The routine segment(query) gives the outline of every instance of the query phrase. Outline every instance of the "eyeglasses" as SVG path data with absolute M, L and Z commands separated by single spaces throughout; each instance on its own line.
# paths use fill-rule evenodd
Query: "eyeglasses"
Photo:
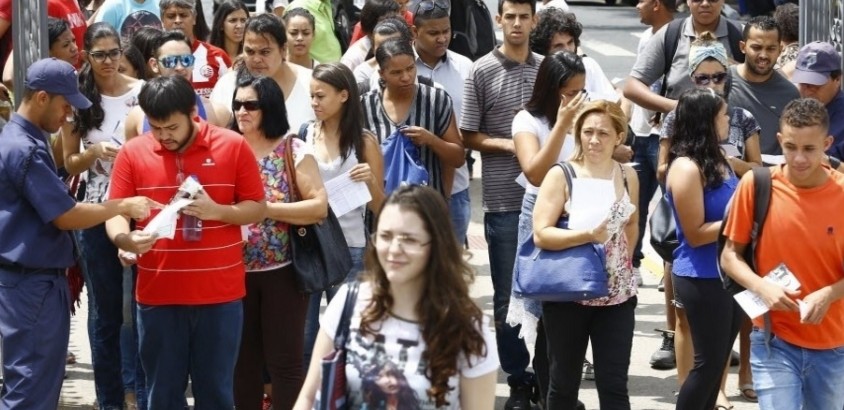
M 236 112 L 243 108 L 247 111 L 255 111 L 260 110 L 259 100 L 250 100 L 242 101 L 234 100 L 232 103 L 232 108 L 233 112 Z
M 720 0 L 691 0 L 692 3 L 702 3 L 705 1 L 706 1 L 711 4 L 717 3 Z
M 166 56 L 159 58 L 159 62 L 164 68 L 171 69 L 176 68 L 177 64 L 180 64 L 182 67 L 187 68 L 193 67 L 195 60 L 195 56 L 188 54 L 180 55 Z
M 449 2 L 445 0 L 421 0 L 417 5 L 414 12 L 414 16 L 420 12 L 428 12 L 438 8 L 449 12 L 450 6 Z
M 426 246 L 431 244 L 431 241 L 425 242 L 424 243 L 419 239 L 410 235 L 403 234 L 397 235 L 387 232 L 377 232 L 372 234 L 371 239 L 376 248 L 385 249 L 390 247 L 395 240 L 402 251 L 410 253 L 418 253 Z
M 692 75 L 692 80 L 696 86 L 707 86 L 711 82 L 716 85 L 723 83 L 727 77 L 727 72 L 719 72 L 721 73 L 710 74 L 702 74 Z
M 112 61 L 117 61 L 122 54 L 123 50 L 118 48 L 106 51 L 101 51 L 89 52 L 88 54 L 92 59 L 98 63 L 104 62 L 106 58 Z

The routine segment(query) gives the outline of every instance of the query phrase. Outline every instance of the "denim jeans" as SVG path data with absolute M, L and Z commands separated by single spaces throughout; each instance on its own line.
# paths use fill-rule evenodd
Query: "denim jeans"
M 306 371 L 309 367 L 313 349 L 319 328 L 320 307 L 323 293 L 326 295 L 327 302 L 330 302 L 339 289 L 339 285 L 324 292 L 311 294 L 308 307 L 305 324 L 304 364 Z M 363 269 L 364 252 L 366 248 L 358 247 L 349 247 L 351 255 L 353 266 L 347 277 L 345 282 L 350 282 L 357 280 L 358 276 Z
M 463 246 L 466 242 L 466 237 L 470 219 L 471 209 L 471 205 L 469 193 L 469 189 L 468 189 L 452 194 L 449 203 L 449 210 L 458 245 Z
M 55 269 L 24 273 L 0 267 L 0 335 L 2 339 L 3 370 L 4 384 L 1 391 L 0 408 L 11 409 L 53 410 L 57 408 L 64 374 L 70 328 L 70 302 L 67 278 L 63 270 Z
M 634 155 L 633 160 L 639 181 L 639 203 L 637 204 L 639 215 L 639 233 L 638 238 L 634 252 L 633 263 L 634 267 L 639 267 L 644 256 L 642 252 L 642 244 L 648 220 L 649 206 L 651 199 L 659 186 L 656 174 L 658 161 L 659 141 L 659 135 L 653 134 L 647 137 L 636 137 L 633 144 Z
M 136 275 L 134 267 L 126 267 L 123 272 L 123 318 L 124 322 L 121 328 L 120 340 L 121 348 L 121 361 L 124 392 L 135 392 L 138 410 L 147 410 L 146 399 L 145 377 L 138 353 L 138 333 L 136 317 L 136 310 L 137 306 L 134 295 Z
M 518 337 L 520 326 L 513 327 L 507 324 L 506 320 L 511 292 L 513 273 L 518 237 L 520 211 L 488 212 L 484 214 L 485 236 L 488 246 L 491 277 L 494 291 L 493 298 L 497 346 L 502 369 L 508 374 L 508 384 L 512 386 L 524 384 L 531 381 L 533 376 L 525 370 L 529 364 L 530 357 L 524 340 Z
M 766 346 L 764 331 L 754 328 L 750 335 L 751 351 L 750 361 L 754 382 L 754 387 L 759 399 L 760 410 L 789 409 L 822 410 L 844 408 L 844 346 L 831 349 L 821 350 L 806 349 L 789 343 L 773 335 Z
M 107 236 L 104 223 L 88 229 L 75 232 L 81 258 L 81 266 L 88 294 L 88 331 L 91 350 L 95 390 L 100 410 L 123 409 L 124 393 L 121 371 L 121 359 L 120 336 L 123 319 L 123 267 L 117 257 L 117 250 Z
M 187 409 L 185 394 L 189 377 L 196 408 L 205 410 L 212 409 L 229 410 L 234 407 L 233 392 L 233 378 L 235 363 L 239 349 L 243 316 L 242 301 L 236 301 L 218 304 L 189 306 L 179 305 L 155 306 L 138 304 L 137 313 L 141 362 L 146 373 L 146 385 L 148 389 L 148 403 L 150 409 Z

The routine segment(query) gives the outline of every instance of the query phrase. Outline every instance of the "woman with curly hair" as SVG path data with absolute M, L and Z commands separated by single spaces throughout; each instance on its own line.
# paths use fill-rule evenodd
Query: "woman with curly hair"
M 469 286 L 475 275 L 464 260 L 452 229 L 446 202 L 436 190 L 420 186 L 403 186 L 394 191 L 385 201 L 379 214 L 375 232 L 366 252 L 366 269 L 351 318 L 346 360 L 349 408 L 400 408 L 492 409 L 494 404 L 494 389 L 499 362 L 495 340 L 488 321 L 469 295 Z M 343 287 L 324 313 L 305 384 L 294 409 L 311 409 L 321 382 L 320 359 L 333 349 L 333 341 L 345 302 L 347 289 Z M 402 382 L 415 392 L 417 403 L 371 402 L 380 399 L 363 387 L 371 383 L 379 384 L 385 391 L 397 393 L 403 389 Z M 370 372 L 374 368 L 384 368 L 389 361 L 395 364 L 395 372 Z

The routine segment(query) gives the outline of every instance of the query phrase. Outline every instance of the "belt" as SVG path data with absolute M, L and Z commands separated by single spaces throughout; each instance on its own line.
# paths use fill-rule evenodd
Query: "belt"
M 58 268 L 29 268 L 19 264 L 12 264 L 0 263 L 0 269 L 9 272 L 23 274 L 62 274 L 64 271 L 64 269 Z

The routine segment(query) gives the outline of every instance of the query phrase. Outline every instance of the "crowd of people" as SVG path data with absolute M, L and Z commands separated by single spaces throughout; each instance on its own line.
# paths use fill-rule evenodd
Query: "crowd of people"
M 497 375 L 502 369 L 510 389 L 505 409 L 583 409 L 578 394 L 582 377 L 595 377 L 601 409 L 631 409 L 628 381 L 644 238 L 651 201 L 659 190 L 672 209 L 678 244 L 664 270 L 666 323 L 662 345 L 650 360 L 654 368 L 678 370 L 677 409 L 729 409 L 724 376 L 732 360 L 738 361 L 740 395 L 766 409 L 844 409 L 844 311 L 843 220 L 837 216 L 835 198 L 844 196 L 844 95 L 841 91 L 841 56 L 832 44 L 816 41 L 799 48 L 797 7 L 792 3 L 740 25 L 721 16 L 722 0 L 686 0 L 690 16 L 675 20 L 676 0 L 639 0 L 637 11 L 645 28 L 629 78 L 616 90 L 597 62 L 579 49 L 584 27 L 563 1 L 500 0 L 492 13 L 503 34 L 500 44 L 476 58 L 448 49 L 457 28 L 449 0 L 366 0 L 350 44 L 342 43 L 329 0 L 274 1 L 268 13 L 252 13 L 241 0 L 219 1 L 209 28 L 199 0 L 48 0 L 48 56 L 20 69 L 11 59 L 12 0 L 0 0 L 0 49 L 5 97 L 17 93 L 20 101 L 0 134 L 0 327 L 3 355 L 2 409 L 55 409 L 66 365 L 75 359 L 68 349 L 71 310 L 84 284 L 88 305 L 88 329 L 98 410 L 186 408 L 188 383 L 198 409 L 312 409 L 323 387 L 321 362 L 345 331 L 347 404 L 360 409 L 493 408 Z M 518 251 L 528 241 L 551 252 L 595 244 L 608 278 L 606 294 L 586 300 L 537 299 L 518 292 L 513 285 Z M 343 282 L 312 293 L 300 291 L 295 235 L 335 217 L 345 246 L 322 251 L 348 254 L 352 268 L 339 273 Z M 471 207 L 469 193 L 473 150 L 480 154 L 483 222 L 493 289 L 493 317 L 487 319 L 468 291 L 476 276 L 464 258 Z M 606 189 L 607 209 L 592 226 L 570 229 L 586 186 Z M 730 280 L 757 294 L 771 313 L 750 319 L 725 287 Z M 764 229 L 753 222 L 759 170 L 772 181 Z M 384 186 L 409 165 L 425 172 L 426 185 Z M 403 142 L 415 148 L 411 164 L 385 157 L 385 148 Z M 789 290 L 763 277 L 775 270 L 789 272 L 801 287 Z M 352 191 L 366 197 L 335 216 L 333 202 Z M 198 182 L 188 201 L 173 201 Z M 24 76 L 24 89 L 14 89 L 14 76 Z M 175 202 L 183 208 L 163 220 Z

